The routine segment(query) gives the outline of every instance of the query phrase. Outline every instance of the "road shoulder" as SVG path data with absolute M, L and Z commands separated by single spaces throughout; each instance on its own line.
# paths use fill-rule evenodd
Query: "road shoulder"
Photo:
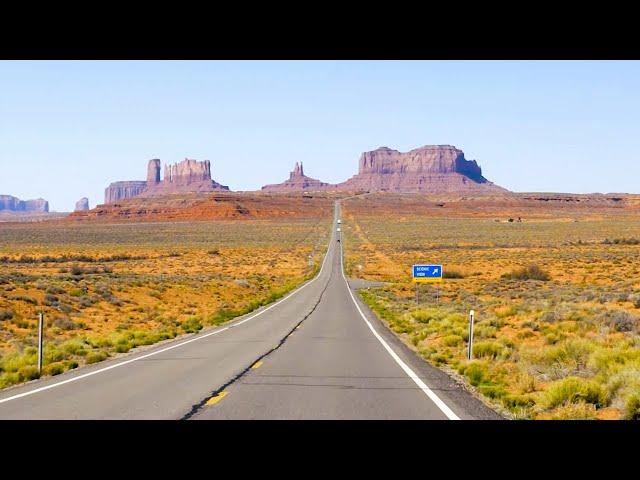
M 364 314 L 376 330 L 393 349 L 396 353 L 428 386 L 440 398 L 462 419 L 501 420 L 506 418 L 486 405 L 470 391 L 466 387 L 461 381 L 425 361 L 390 330 L 386 324 L 376 315 L 362 299 L 357 291 L 361 288 L 356 288 L 359 284 L 348 279 L 349 287 L 354 294 L 356 301 Z

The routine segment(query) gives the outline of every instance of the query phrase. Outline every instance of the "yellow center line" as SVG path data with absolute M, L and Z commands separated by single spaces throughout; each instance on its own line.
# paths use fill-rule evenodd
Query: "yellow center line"
M 207 406 L 212 406 L 216 404 L 226 396 L 228 392 L 224 391 L 219 393 L 215 396 L 211 397 L 206 403 Z
M 258 361 L 250 368 L 255 369 L 256 369 L 260 367 L 263 363 L 262 361 Z

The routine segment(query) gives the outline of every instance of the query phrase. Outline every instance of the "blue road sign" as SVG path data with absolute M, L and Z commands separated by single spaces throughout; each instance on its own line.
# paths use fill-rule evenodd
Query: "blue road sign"
M 438 282 L 443 281 L 443 274 L 442 265 L 413 265 L 412 271 L 413 281 L 416 282 Z

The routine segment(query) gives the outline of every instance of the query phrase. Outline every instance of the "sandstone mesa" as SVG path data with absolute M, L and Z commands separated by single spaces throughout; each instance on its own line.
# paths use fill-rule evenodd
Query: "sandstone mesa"
M 361 191 L 416 192 L 432 193 L 467 192 L 475 193 L 484 192 L 506 192 L 507 190 L 492 183 L 482 176 L 482 171 L 475 160 L 467 160 L 461 150 L 449 145 L 428 145 L 404 153 L 383 146 L 373 151 L 361 153 L 358 173 L 345 182 L 334 184 L 328 184 L 304 175 L 302 165 L 297 163 L 288 180 L 279 184 L 265 185 L 262 190 L 271 192 L 299 190 Z
M 346 181 L 336 184 L 330 184 L 305 175 L 302 162 L 296 163 L 287 180 L 281 183 L 265 185 L 260 190 L 264 192 L 342 191 L 393 192 L 398 193 L 411 192 L 435 194 L 440 193 L 491 193 L 508 192 L 485 178 L 476 160 L 467 160 L 462 151 L 451 145 L 427 145 L 407 152 L 402 152 L 385 147 L 362 153 L 359 160 L 358 173 Z M 164 174 L 161 179 L 162 164 L 158 158 L 148 161 L 146 181 L 122 181 L 111 183 L 105 191 L 105 204 L 136 197 L 154 197 L 177 193 L 203 193 L 230 190 L 226 187 L 211 179 L 211 164 L 209 160 L 200 161 L 189 159 L 164 167 Z
M 105 189 L 105 205 L 120 200 L 136 197 L 149 197 L 160 196 L 175 193 L 182 193 L 228 191 L 228 187 L 220 184 L 211 179 L 211 168 L 209 160 L 199 161 L 191 159 L 186 159 L 172 165 L 166 165 L 164 171 L 164 179 L 160 178 L 161 168 L 161 160 L 153 159 L 148 162 L 146 181 L 121 181 L 112 183 Z
M 9 195 L 0 195 L 0 211 L 19 212 L 49 212 L 49 202 L 41 198 L 33 200 L 27 200 L 25 201 Z
M 89 202 L 88 198 L 84 197 L 80 199 L 80 200 L 76 202 L 74 212 L 85 211 L 86 211 L 90 210 L 89 206 Z
M 271 184 L 263 186 L 261 190 L 269 192 L 288 191 L 320 190 L 325 190 L 332 185 L 307 176 L 304 174 L 302 161 L 301 163 L 296 162 L 294 169 L 290 174 L 289 179 L 284 182 L 277 184 Z
M 427 145 L 405 153 L 385 147 L 381 147 L 373 151 L 363 153 L 359 159 L 359 172 L 348 180 L 337 185 L 339 190 L 355 190 L 401 192 L 446 193 L 451 192 L 506 192 L 507 190 L 492 183 L 482 176 L 482 171 L 475 160 L 467 160 L 461 150 L 449 145 Z

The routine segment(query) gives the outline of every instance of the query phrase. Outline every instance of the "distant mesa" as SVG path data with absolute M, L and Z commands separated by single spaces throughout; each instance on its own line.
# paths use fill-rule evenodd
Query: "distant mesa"
M 482 176 L 482 172 L 476 161 L 465 159 L 463 151 L 449 145 L 428 145 L 404 153 L 383 146 L 373 151 L 363 153 L 360 158 L 358 173 L 346 181 L 338 184 L 328 184 L 304 175 L 302 165 L 297 163 L 288 180 L 283 183 L 263 186 L 262 191 L 286 192 L 297 191 L 360 191 L 377 192 L 381 191 L 398 192 L 450 193 L 461 192 L 471 193 L 492 192 L 507 192 L 507 190 L 492 183 Z
M 278 184 L 270 184 L 262 187 L 261 192 L 311 192 L 315 191 L 374 192 L 413 192 L 434 194 L 443 193 L 508 193 L 506 189 L 492 183 L 483 176 L 481 168 L 475 160 L 467 160 L 462 151 L 451 145 L 428 145 L 405 152 L 384 147 L 364 153 L 360 156 L 358 173 L 343 183 L 329 184 L 305 175 L 302 163 L 296 163 L 287 180 Z M 110 184 L 105 191 L 105 204 L 136 197 L 154 197 L 172 194 L 203 193 L 229 191 L 228 187 L 218 183 L 211 178 L 211 164 L 209 160 L 200 161 L 189 159 L 164 167 L 164 174 L 161 179 L 162 164 L 158 158 L 148 161 L 146 181 L 121 181 Z
M 440 193 L 455 192 L 506 192 L 507 190 L 492 183 L 482 176 L 482 171 L 475 160 L 467 160 L 461 150 L 449 145 L 428 145 L 404 153 L 383 146 L 373 151 L 363 153 L 360 158 L 358 174 L 336 186 L 340 190 L 349 190 Z
M 89 206 L 89 202 L 88 198 L 84 197 L 82 198 L 76 202 L 74 211 L 77 212 L 82 211 L 86 211 L 90 210 Z
M 151 197 L 177 193 L 187 193 L 229 191 L 228 187 L 220 184 L 211 179 L 211 168 L 209 160 L 199 161 L 191 159 L 186 159 L 172 165 L 166 165 L 164 169 L 164 179 L 160 178 L 161 168 L 161 160 L 153 159 L 148 162 L 146 181 L 121 181 L 112 183 L 105 189 L 105 204 L 113 203 L 120 200 L 136 197 Z
M 286 192 L 312 190 L 324 190 L 332 186 L 329 184 L 307 176 L 304 173 L 302 161 L 301 163 L 296 162 L 294 170 L 290 172 L 289 179 L 279 184 L 270 184 L 262 187 L 262 191 L 273 192 Z
M 49 212 L 49 202 L 41 198 L 33 200 L 21 200 L 15 197 L 8 195 L 0 195 L 0 211 L 17 212 L 25 213 L 36 212 L 40 213 L 45 212 Z

